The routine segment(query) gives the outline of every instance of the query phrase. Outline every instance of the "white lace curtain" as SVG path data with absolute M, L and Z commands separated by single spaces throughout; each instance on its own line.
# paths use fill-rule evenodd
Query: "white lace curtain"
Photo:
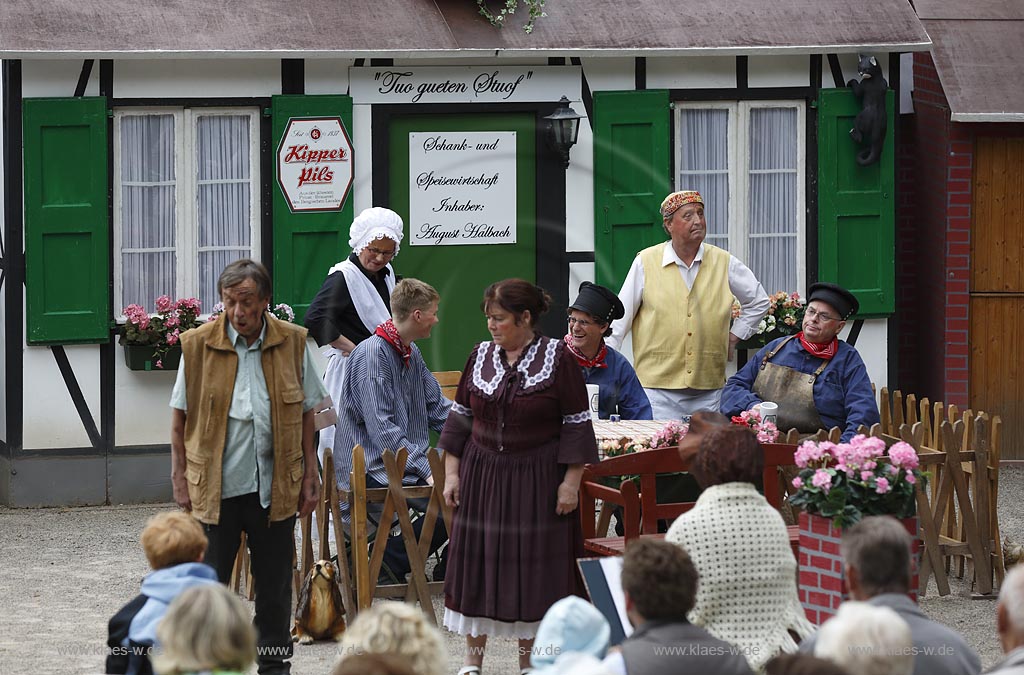
M 216 286 L 217 279 L 224 267 L 232 261 L 249 256 L 251 251 L 250 209 L 251 197 L 249 116 L 204 116 L 198 118 L 196 131 L 198 232 L 198 296 L 205 311 L 209 311 L 219 299 Z
M 194 295 L 200 299 L 205 313 L 217 302 L 216 279 L 228 262 L 251 254 L 251 196 L 250 117 L 245 115 L 186 115 L 186 123 L 194 124 L 194 150 L 180 164 L 175 161 L 177 142 L 175 116 L 170 114 L 123 115 L 120 128 L 122 307 L 135 302 L 151 309 L 154 298 L 165 293 L 173 298 Z M 195 280 L 188 288 L 178 278 L 179 269 L 193 265 L 185 275 Z M 180 199 L 194 200 L 187 208 L 179 209 Z M 186 175 L 176 175 L 181 165 Z
M 798 288 L 798 256 L 803 254 L 797 250 L 799 214 L 797 183 L 797 154 L 799 149 L 797 109 L 784 107 L 751 107 L 747 109 L 731 107 L 706 109 L 688 108 L 680 109 L 679 126 L 680 159 L 678 189 L 694 189 L 700 191 L 704 199 L 708 225 L 707 242 L 731 250 L 748 265 L 769 293 L 779 290 L 793 291 Z M 734 160 L 729 147 L 730 114 L 742 116 L 735 124 L 738 145 L 747 149 L 747 166 L 742 166 L 743 156 Z M 730 175 L 738 191 L 746 194 L 745 205 L 734 205 L 736 222 L 730 222 Z
M 175 119 L 173 115 L 122 116 L 120 125 L 121 237 L 122 308 L 130 304 L 139 304 L 151 311 L 153 300 L 161 294 L 174 295 L 176 291 L 176 253 L 177 233 L 176 210 L 177 192 L 175 157 Z

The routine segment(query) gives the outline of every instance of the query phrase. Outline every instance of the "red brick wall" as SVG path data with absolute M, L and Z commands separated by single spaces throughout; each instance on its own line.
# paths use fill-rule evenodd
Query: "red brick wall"
M 897 297 L 899 341 L 899 386 L 903 391 L 966 407 L 968 391 L 968 311 L 972 171 L 974 142 L 968 125 L 951 123 L 949 107 L 929 53 L 914 54 L 914 114 L 901 119 L 902 141 L 897 153 L 897 172 L 901 194 L 897 214 L 897 278 L 901 289 Z

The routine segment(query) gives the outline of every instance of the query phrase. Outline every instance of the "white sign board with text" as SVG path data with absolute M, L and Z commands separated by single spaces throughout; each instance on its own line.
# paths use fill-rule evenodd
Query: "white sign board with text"
M 315 211 L 336 211 L 342 208 L 353 181 L 353 151 L 350 137 L 340 117 L 323 117 L 319 118 L 290 118 L 277 150 L 277 180 L 292 212 Z
M 349 69 L 350 92 L 355 103 L 490 103 L 547 101 L 556 102 L 564 95 L 571 101 L 581 101 L 581 68 L 574 66 L 541 66 L 535 67 L 515 66 L 390 67 L 353 67 Z
M 410 199 L 409 210 L 410 244 L 414 246 L 438 245 L 511 244 L 516 242 L 517 229 L 516 214 L 516 131 L 447 131 L 443 132 L 413 132 L 409 134 L 410 170 Z

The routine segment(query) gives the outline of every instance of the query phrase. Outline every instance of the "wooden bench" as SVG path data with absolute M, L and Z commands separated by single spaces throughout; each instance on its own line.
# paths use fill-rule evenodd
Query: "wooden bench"
M 690 462 L 680 458 L 676 445 L 612 458 L 585 467 L 580 489 L 579 507 L 584 539 L 584 548 L 589 554 L 603 556 L 620 554 L 628 542 L 641 536 L 657 536 L 659 520 L 671 520 L 693 508 L 695 502 L 658 503 L 657 499 L 656 480 L 659 475 L 690 471 Z M 765 461 L 763 475 L 763 484 L 766 500 L 778 510 L 782 505 L 783 491 L 778 478 L 779 467 L 792 465 L 796 446 L 791 444 L 762 444 Z M 607 537 L 609 510 L 602 507 L 602 518 L 598 517 L 596 502 L 599 498 L 606 504 L 614 504 L 622 507 L 623 537 Z M 621 476 L 638 476 L 639 489 L 633 479 L 623 480 L 617 489 L 600 481 Z M 788 528 L 790 543 L 796 557 L 799 540 L 797 525 Z

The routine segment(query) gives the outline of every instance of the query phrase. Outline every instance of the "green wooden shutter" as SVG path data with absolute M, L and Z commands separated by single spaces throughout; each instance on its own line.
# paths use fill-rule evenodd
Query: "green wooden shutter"
M 893 133 L 894 91 L 887 91 L 888 130 L 880 161 L 867 167 L 858 166 L 854 158 L 860 147 L 848 136 L 855 117 L 860 110 L 860 104 L 850 89 L 821 89 L 818 106 L 819 173 L 819 280 L 837 283 L 847 288 L 859 298 L 861 317 L 890 315 L 895 309 L 895 217 L 894 181 L 895 171 Z
M 348 239 L 349 228 L 354 217 L 351 191 L 341 210 L 326 212 L 292 212 L 277 180 L 277 159 L 275 154 L 272 207 L 274 303 L 285 302 L 292 306 L 296 314 L 296 321 L 301 323 L 310 303 L 322 284 L 331 266 L 349 254 Z M 272 97 L 272 146 L 275 153 L 290 118 L 340 116 L 351 138 L 352 134 L 352 98 L 344 95 L 282 95 Z
M 23 108 L 27 343 L 33 344 L 100 343 L 109 341 L 111 320 L 109 299 L 110 267 L 108 192 L 108 144 L 106 99 L 101 97 L 68 99 L 26 99 Z
M 670 190 L 670 137 L 671 113 L 667 90 L 596 92 L 594 96 L 594 150 L 595 238 L 596 281 L 618 291 L 637 252 L 644 248 L 666 240 L 659 211 L 660 203 Z

